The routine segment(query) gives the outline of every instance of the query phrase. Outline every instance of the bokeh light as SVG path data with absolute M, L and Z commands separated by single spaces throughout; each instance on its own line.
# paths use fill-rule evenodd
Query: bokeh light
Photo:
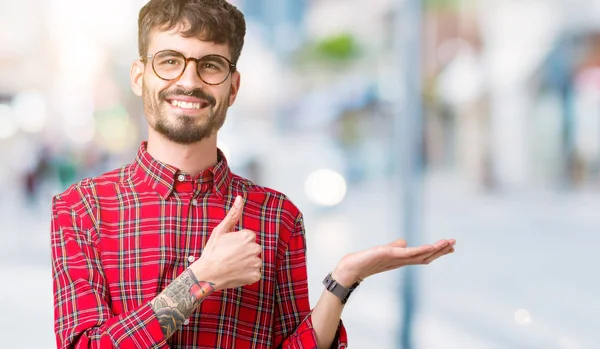
M 520 325 L 526 325 L 532 322 L 532 318 L 528 310 L 524 309 L 519 309 L 515 312 L 514 317 L 515 321 Z
M 0 139 L 7 139 L 13 137 L 18 131 L 18 126 L 16 122 L 14 117 L 14 113 L 12 107 L 6 104 L 0 104 Z
M 47 104 L 46 101 L 45 96 L 41 91 L 31 90 L 17 94 L 12 103 L 15 117 L 20 129 L 26 132 L 33 133 L 39 133 L 44 129 L 48 116 Z
M 93 120 L 88 120 L 85 122 L 76 124 L 66 123 L 63 130 L 68 139 L 75 143 L 79 145 L 83 145 L 93 140 L 96 133 L 96 128 L 95 124 Z
M 117 105 L 110 109 L 99 112 L 96 113 L 96 126 L 99 137 L 99 141 L 104 148 L 112 152 L 118 153 L 132 146 L 137 138 L 137 132 L 127 112 L 123 106 Z
M 321 169 L 313 172 L 308 176 L 305 182 L 305 193 L 311 202 L 318 205 L 327 206 L 334 206 L 339 204 L 345 197 L 347 189 L 346 181 L 342 175 L 335 171 L 328 169 Z

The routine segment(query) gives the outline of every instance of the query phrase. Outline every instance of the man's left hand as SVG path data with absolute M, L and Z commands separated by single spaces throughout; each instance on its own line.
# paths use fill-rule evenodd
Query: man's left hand
M 456 242 L 455 239 L 441 240 L 432 245 L 424 245 L 416 247 L 407 247 L 406 240 L 400 239 L 386 245 L 378 246 L 349 254 L 343 257 L 341 261 L 333 272 L 333 278 L 339 283 L 347 287 L 372 275 L 410 265 L 426 265 L 439 258 L 450 253 L 454 252 L 454 246 Z

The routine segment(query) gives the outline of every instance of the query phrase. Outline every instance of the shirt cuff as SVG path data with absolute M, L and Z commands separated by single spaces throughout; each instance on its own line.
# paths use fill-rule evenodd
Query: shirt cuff
M 309 314 L 292 335 L 285 340 L 284 341 L 281 347 L 284 349 L 317 349 L 317 342 L 316 333 L 313 326 L 311 314 Z M 334 340 L 331 346 L 331 349 L 344 349 L 348 347 L 347 342 L 347 334 L 341 319 Z
M 149 303 L 131 312 L 126 313 L 126 316 L 120 317 L 116 317 L 116 322 L 107 327 L 107 333 L 116 347 L 129 348 L 168 348 L 164 335 L 159 322 L 154 312 Z

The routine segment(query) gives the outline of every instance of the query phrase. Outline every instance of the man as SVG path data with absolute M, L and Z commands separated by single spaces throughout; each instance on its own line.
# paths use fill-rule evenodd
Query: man
M 54 198 L 51 236 L 55 307 L 55 330 L 58 348 L 342 348 L 347 346 L 346 334 L 340 318 L 346 300 L 358 283 L 370 275 L 411 264 L 426 264 L 452 251 L 455 240 L 443 240 L 433 245 L 407 248 L 402 240 L 345 256 L 325 281 L 327 287 L 311 312 L 308 299 L 305 240 L 302 214 L 283 194 L 257 185 L 231 173 L 222 152 L 217 149 L 217 132 L 225 121 L 226 111 L 235 101 L 240 85 L 240 75 L 235 66 L 243 45 L 245 26 L 243 15 L 225 0 L 152 0 L 139 11 L 139 59 L 133 63 L 131 70 L 131 89 L 142 98 L 149 129 L 148 142 L 143 142 L 133 163 L 93 179 L 85 179 Z

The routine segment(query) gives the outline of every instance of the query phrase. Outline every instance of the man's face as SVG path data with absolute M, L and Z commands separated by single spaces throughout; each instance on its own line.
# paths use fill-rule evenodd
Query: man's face
M 189 144 L 198 142 L 216 133 L 224 123 L 228 107 L 233 104 L 239 87 L 239 74 L 235 72 L 219 85 L 210 85 L 203 82 L 197 74 L 196 62 L 189 61 L 183 75 L 177 79 L 169 81 L 162 80 L 154 72 L 152 66 L 152 59 L 147 59 L 146 64 L 135 63 L 132 72 L 132 85 L 138 96 L 141 89 L 145 114 L 150 127 L 154 130 L 173 142 L 181 144 Z M 182 37 L 177 29 L 170 31 L 153 31 L 150 36 L 150 42 L 147 54 L 154 54 L 163 50 L 172 50 L 177 51 L 188 57 L 199 58 L 213 53 L 231 59 L 228 45 L 203 41 L 195 37 Z M 139 69 L 135 74 L 137 64 Z

